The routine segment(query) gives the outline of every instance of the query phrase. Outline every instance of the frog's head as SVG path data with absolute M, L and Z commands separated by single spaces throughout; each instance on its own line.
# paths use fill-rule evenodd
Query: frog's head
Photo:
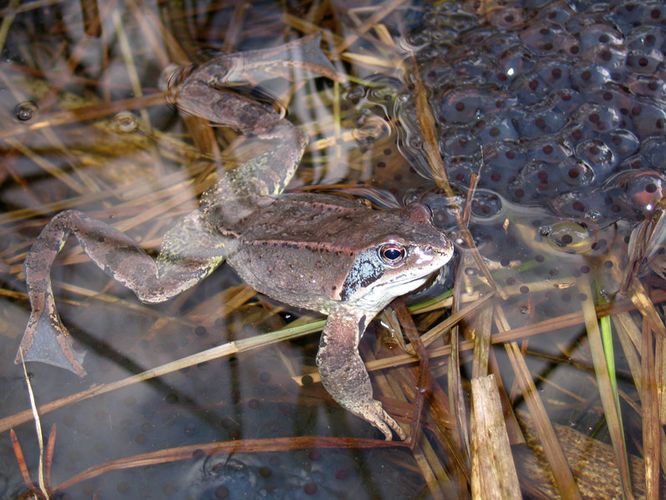
M 446 236 L 432 225 L 430 211 L 423 205 L 415 204 L 393 213 L 391 217 L 386 217 L 382 225 L 372 224 L 367 229 L 367 243 L 363 249 L 357 252 L 340 291 L 340 297 L 343 302 L 368 312 L 376 312 L 382 309 L 395 298 L 414 290 L 424 284 L 430 274 L 447 264 L 453 255 L 453 244 Z

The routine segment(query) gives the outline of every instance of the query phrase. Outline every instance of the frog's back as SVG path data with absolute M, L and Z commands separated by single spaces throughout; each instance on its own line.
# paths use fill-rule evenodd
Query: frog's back
M 258 291 L 269 296 L 278 296 L 283 303 L 328 313 L 333 302 L 340 300 L 340 293 L 347 271 L 355 257 L 358 245 L 345 240 L 345 235 L 354 233 L 362 220 L 371 216 L 374 212 L 359 203 L 334 196 L 302 194 L 284 195 L 268 206 L 257 210 L 234 227 L 235 239 L 230 245 L 230 251 L 227 257 L 228 262 L 245 281 Z

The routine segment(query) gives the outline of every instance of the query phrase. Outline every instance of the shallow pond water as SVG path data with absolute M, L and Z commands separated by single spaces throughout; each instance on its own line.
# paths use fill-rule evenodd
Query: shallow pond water
M 86 353 L 84 378 L 47 364 L 27 363 L 27 375 L 41 414 L 41 432 L 55 444 L 44 465 L 49 496 L 74 498 L 441 498 L 470 496 L 479 449 L 468 417 L 477 401 L 469 383 L 491 372 L 496 377 L 521 490 L 528 497 L 567 496 L 571 474 L 583 496 L 658 493 L 664 469 L 666 416 L 663 308 L 664 294 L 664 155 L 666 151 L 666 8 L 662 2 L 571 0 L 506 2 L 302 1 L 119 3 L 121 2 L 4 2 L 0 10 L 0 155 L 0 279 L 0 498 L 16 498 L 39 489 L 40 451 L 23 368 L 13 363 L 30 311 L 22 262 L 41 228 L 58 212 L 74 207 L 125 232 L 154 256 L 166 231 L 179 218 L 197 207 L 199 196 L 233 160 L 229 147 L 238 134 L 177 110 L 160 85 L 160 73 L 170 64 L 201 63 L 219 54 L 273 47 L 318 32 L 335 77 L 295 76 L 295 83 L 261 74 L 233 90 L 272 105 L 307 135 L 309 144 L 289 191 L 322 191 L 363 199 L 380 209 L 420 200 L 430 208 L 434 223 L 456 243 L 456 258 L 408 303 L 431 360 L 426 364 L 405 353 L 400 311 L 379 316 L 360 344 L 378 398 L 412 438 L 411 445 L 384 442 L 379 432 L 336 405 L 320 385 L 314 364 L 322 318 L 255 294 L 225 265 L 192 289 L 161 305 L 147 305 L 94 266 L 71 237 L 51 273 L 59 316 Z M 177 360 L 182 364 L 141 380 L 126 378 Z M 421 390 L 420 368 L 430 373 L 430 388 Z M 554 434 L 569 464 L 558 465 Z M 287 340 L 265 335 L 291 326 Z

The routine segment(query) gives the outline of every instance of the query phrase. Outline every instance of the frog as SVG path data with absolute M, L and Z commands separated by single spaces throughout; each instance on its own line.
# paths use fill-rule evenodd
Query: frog
M 370 321 L 393 300 L 420 287 L 451 260 L 454 248 L 450 239 L 433 225 L 429 207 L 417 203 L 387 210 L 377 210 L 360 201 L 330 194 L 284 191 L 294 175 L 307 146 L 307 135 L 271 106 L 235 91 L 235 86 L 260 73 L 285 76 L 298 67 L 311 76 L 334 75 L 334 69 L 321 50 L 318 36 L 310 36 L 273 48 L 220 55 L 199 66 L 168 68 L 162 76 L 162 86 L 169 89 L 179 110 L 239 131 L 238 141 L 260 144 L 236 161 L 235 168 L 220 172 L 216 183 L 201 195 L 198 208 L 185 216 L 165 233 L 156 259 L 150 256 L 128 235 L 75 209 L 54 215 L 35 240 L 25 259 L 25 273 L 31 312 L 16 360 L 48 362 L 84 377 L 83 358 L 58 314 L 50 280 L 51 266 L 70 235 L 74 235 L 83 250 L 102 271 L 134 292 L 142 303 L 161 303 L 196 285 L 226 261 L 246 283 L 260 293 L 292 307 L 327 314 L 315 361 L 324 387 L 336 403 L 378 429 L 387 441 L 393 439 L 392 431 L 403 441 L 407 434 L 374 397 L 370 379 L 359 352 L 359 342 Z

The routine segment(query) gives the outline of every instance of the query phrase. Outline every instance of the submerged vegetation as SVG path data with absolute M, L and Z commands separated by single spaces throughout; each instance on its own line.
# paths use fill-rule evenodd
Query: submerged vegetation
M 660 497 L 666 464 L 666 408 L 663 157 L 666 151 L 664 66 L 666 7 L 660 2 L 572 0 L 509 2 L 417 2 L 259 1 L 161 2 L 155 9 L 133 2 L 10 2 L 0 16 L 1 203 L 0 310 L 3 395 L 0 418 L 2 497 L 97 496 L 223 498 L 227 496 L 309 497 L 401 498 L 469 496 L 529 497 Z M 178 113 L 158 84 L 161 71 L 170 64 L 201 63 L 216 54 L 270 47 L 316 32 L 336 72 L 328 79 L 295 78 L 292 84 L 276 75 L 259 75 L 236 90 L 282 110 L 310 139 L 306 154 L 289 189 L 359 197 L 378 209 L 418 200 L 430 206 L 435 223 L 455 240 L 458 258 L 423 291 L 392 304 L 373 324 L 360 346 L 377 397 L 408 433 L 407 441 L 385 442 L 378 433 L 338 407 L 321 387 L 313 362 L 323 321 L 260 297 L 226 267 L 164 306 L 147 306 L 92 265 L 77 245 L 68 243 L 51 276 L 57 300 L 77 342 L 87 346 L 86 379 L 41 364 L 12 364 L 29 312 L 22 261 L 40 229 L 59 211 L 75 207 L 127 233 L 153 255 L 172 222 L 196 207 L 198 196 L 248 152 L 231 145 L 237 134 L 196 117 Z

